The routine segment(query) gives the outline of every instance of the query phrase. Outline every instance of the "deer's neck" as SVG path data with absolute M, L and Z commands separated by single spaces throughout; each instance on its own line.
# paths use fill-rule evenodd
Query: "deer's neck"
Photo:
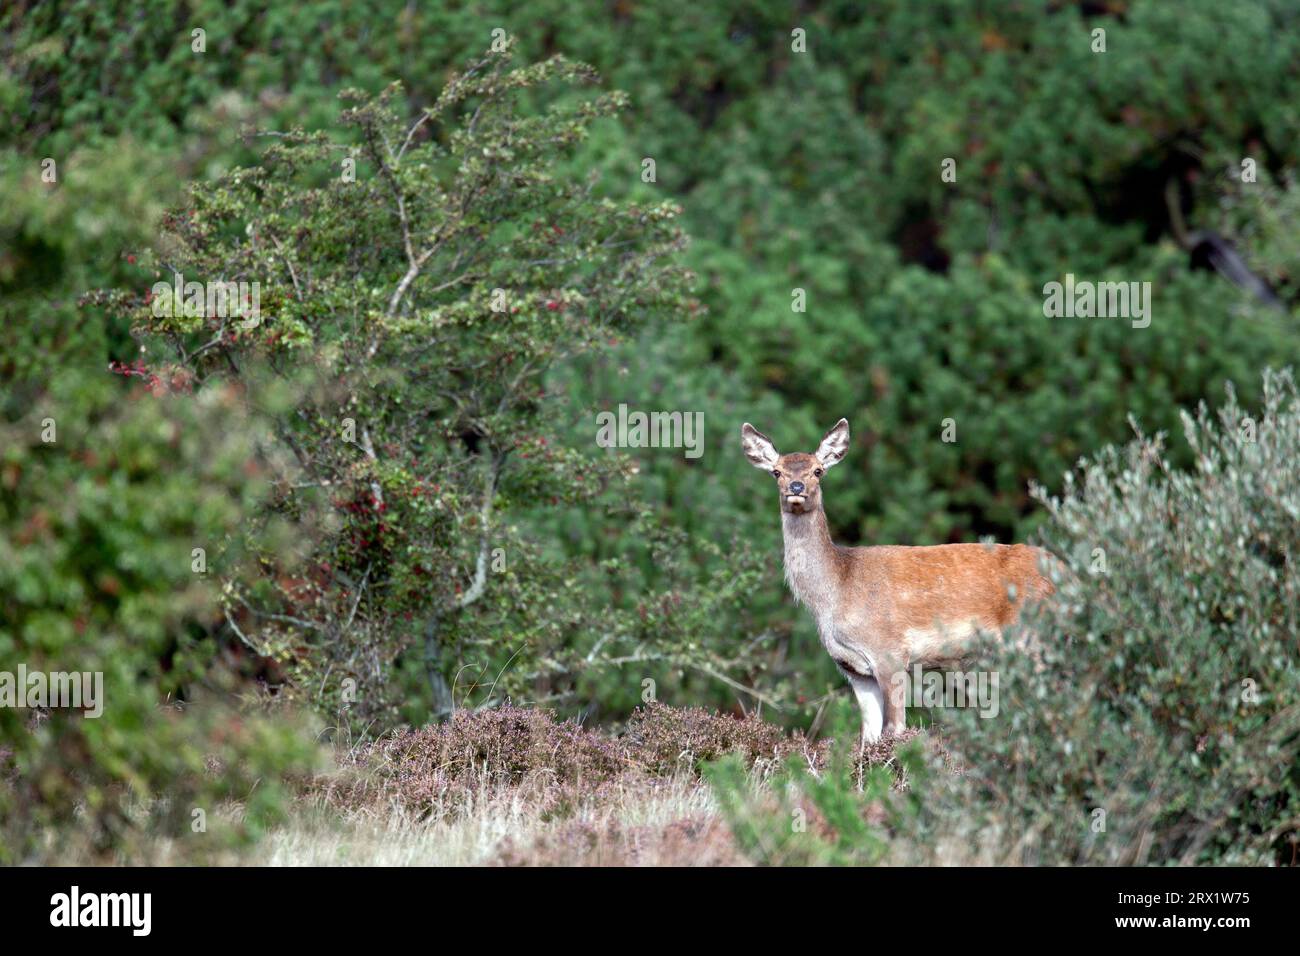
M 828 611 L 836 605 L 836 591 L 839 579 L 836 550 L 831 538 L 824 511 L 819 507 L 810 512 L 797 515 L 782 511 L 782 522 L 786 579 L 796 599 L 809 607 L 816 613 Z

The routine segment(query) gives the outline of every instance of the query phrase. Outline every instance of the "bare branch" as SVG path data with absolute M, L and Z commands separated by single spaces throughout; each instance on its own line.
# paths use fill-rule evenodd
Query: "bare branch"
M 378 461 L 367 426 L 362 425 L 361 434 L 361 440 L 359 444 L 363 452 L 369 460 L 377 464 Z M 371 481 L 370 486 L 376 504 L 384 504 L 382 485 L 376 479 Z

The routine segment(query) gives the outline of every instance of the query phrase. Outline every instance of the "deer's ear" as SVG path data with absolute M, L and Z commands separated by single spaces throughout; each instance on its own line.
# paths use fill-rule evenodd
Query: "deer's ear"
M 779 455 L 771 441 L 764 435 L 747 422 L 742 427 L 742 447 L 748 459 L 755 467 L 769 471 L 773 469 L 778 459 Z
M 849 426 L 846 419 L 841 418 L 838 423 L 829 430 L 822 440 L 815 454 L 821 463 L 824 469 L 829 469 L 845 457 L 849 446 Z

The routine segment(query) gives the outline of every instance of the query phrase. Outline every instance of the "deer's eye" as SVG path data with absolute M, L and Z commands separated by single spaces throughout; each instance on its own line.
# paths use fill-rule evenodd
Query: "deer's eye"
M 773 470 L 772 474 L 773 474 L 774 477 L 779 479 L 781 477 L 781 473 L 777 470 Z
M 819 468 L 814 470 L 814 476 L 820 478 L 824 472 Z

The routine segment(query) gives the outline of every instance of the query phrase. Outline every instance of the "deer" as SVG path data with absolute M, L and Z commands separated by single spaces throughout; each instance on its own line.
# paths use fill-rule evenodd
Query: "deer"
M 849 448 L 849 424 L 843 417 L 827 432 L 814 453 L 779 454 L 771 440 L 747 422 L 742 425 L 742 448 L 751 464 L 770 473 L 777 481 L 783 535 L 785 579 L 795 599 L 811 611 L 823 646 L 848 680 L 862 716 L 862 747 L 902 732 L 906 726 L 907 674 L 909 666 L 945 668 L 968 658 L 979 633 L 999 633 L 1017 620 L 1025 601 L 1050 595 L 1055 587 L 1041 569 L 1049 567 L 1050 557 L 1043 549 L 1023 544 L 960 543 L 929 546 L 839 546 L 832 541 L 823 504 L 822 480 L 826 472 L 845 458 Z

